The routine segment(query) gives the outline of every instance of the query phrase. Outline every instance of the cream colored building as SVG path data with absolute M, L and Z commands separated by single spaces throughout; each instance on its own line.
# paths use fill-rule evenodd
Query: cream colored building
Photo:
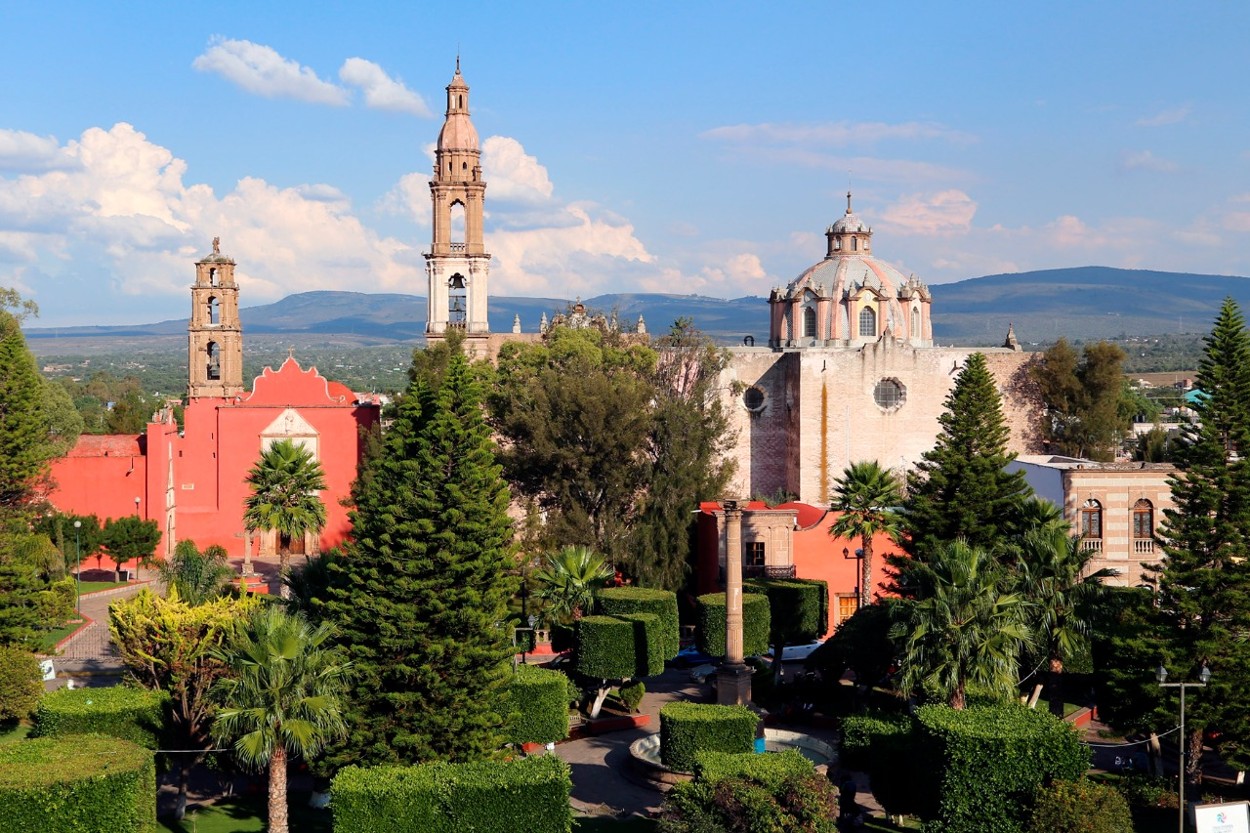
M 1155 538 L 1164 510 L 1174 508 L 1168 479 L 1175 473 L 1174 465 L 1159 463 L 1101 463 L 1083 459 L 1051 455 L 1027 455 L 1016 459 L 1011 468 L 1022 470 L 1037 495 L 1063 508 L 1064 516 L 1081 535 L 1083 549 L 1097 553 L 1091 562 L 1091 569 L 1111 568 L 1117 574 L 1106 582 L 1113 585 L 1132 586 L 1142 584 L 1143 566 L 1158 564 L 1162 554 Z
M 910 469 L 935 443 L 947 395 L 968 356 L 982 352 L 998 384 L 1011 434 L 1011 450 L 1021 454 L 1035 449 L 1038 402 L 1029 396 L 1028 364 L 1034 355 L 1021 352 L 1005 321 L 1008 346 L 993 348 L 938 347 L 932 339 L 930 290 L 914 275 L 907 275 L 872 254 L 872 231 L 852 210 L 849 193 L 846 214 L 826 230 L 827 254 L 783 289 L 775 287 L 770 296 L 770 334 L 768 346 L 731 347 L 731 361 L 722 376 L 722 394 L 737 438 L 731 453 L 738 466 L 729 494 L 768 498 L 784 493 L 815 505 L 828 505 L 837 479 L 851 463 L 869 459 L 900 472 Z

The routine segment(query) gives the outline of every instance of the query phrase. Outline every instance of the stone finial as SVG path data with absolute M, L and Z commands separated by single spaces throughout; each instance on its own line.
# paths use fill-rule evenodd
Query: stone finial
M 642 314 L 640 314 L 634 331 L 638 334 L 647 334 L 646 324 Z
M 539 331 L 541 334 L 545 334 L 549 327 L 549 323 L 547 315 L 545 312 L 543 312 L 541 318 L 539 326 Z
M 220 254 L 220 237 L 215 236 L 212 241 L 212 248 L 213 254 Z
M 519 314 L 514 315 L 514 320 L 512 328 L 512 333 L 521 333 L 521 322 Z
M 1009 323 L 1008 332 L 1003 347 L 1016 351 L 1020 351 L 1022 349 L 1014 332 L 1014 327 L 1013 323 Z

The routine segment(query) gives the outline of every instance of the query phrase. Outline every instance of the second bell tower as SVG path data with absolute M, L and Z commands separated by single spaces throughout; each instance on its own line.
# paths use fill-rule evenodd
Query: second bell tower
M 224 398 L 235 396 L 243 392 L 242 328 L 239 315 L 238 286 L 234 277 L 235 261 L 220 253 L 219 238 L 213 238 L 213 252 L 196 262 L 196 280 L 191 288 L 192 308 L 189 326 L 189 374 L 188 397 L 192 399 L 203 397 Z
M 483 246 L 483 215 L 486 184 L 482 178 L 478 135 L 469 117 L 469 88 L 461 75 L 458 58 L 455 73 L 447 89 L 447 104 L 444 123 L 437 141 L 433 177 L 430 183 L 433 212 L 433 232 L 431 250 L 426 254 L 428 289 L 427 341 L 442 339 L 449 330 L 459 329 L 466 335 L 466 351 L 477 354 L 484 352 L 476 341 L 484 341 L 490 334 L 487 313 L 489 255 Z

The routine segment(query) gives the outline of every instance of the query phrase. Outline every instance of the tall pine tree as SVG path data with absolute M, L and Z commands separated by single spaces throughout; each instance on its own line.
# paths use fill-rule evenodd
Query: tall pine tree
M 908 473 L 908 493 L 903 503 L 902 522 L 907 534 L 901 544 L 910 556 L 924 562 L 941 543 L 963 538 L 971 546 L 992 549 L 1018 532 L 1022 522 L 1024 506 L 1031 493 L 1022 472 L 1008 472 L 1005 467 L 1015 456 L 1006 450 L 1010 434 L 1003 416 L 1000 397 L 983 355 L 977 352 L 969 357 L 945 402 L 945 412 L 938 418 L 942 429 L 932 450 L 925 452 L 915 470 Z M 898 560 L 891 561 L 904 574 L 908 568 Z
M 1159 534 L 1166 559 L 1150 572 L 1157 583 L 1155 636 L 1160 657 L 1176 679 L 1195 680 L 1203 662 L 1214 672 L 1209 687 L 1193 700 L 1187 720 L 1189 749 L 1200 749 L 1203 730 L 1209 726 L 1221 730 L 1220 750 L 1242 767 L 1250 765 L 1250 648 L 1245 635 L 1250 632 L 1250 417 L 1250 340 L 1240 308 L 1227 298 L 1208 337 L 1195 382 L 1201 394 L 1194 403 L 1196 421 L 1187 428 L 1174 456 L 1177 472 L 1170 482 L 1174 507 L 1165 509 Z M 1197 777 L 1196 760 L 1190 766 L 1191 780 Z
M 39 486 L 46 476 L 49 453 L 47 446 L 47 431 L 42 404 L 43 388 L 34 357 L 27 348 L 17 318 L 0 308 L 0 521 L 26 515 L 40 490 Z
M 511 523 L 506 513 L 509 497 L 482 412 L 480 385 L 463 354 L 452 355 L 440 382 L 429 387 L 418 372 L 399 405 L 392 425 L 361 474 L 354 494 L 353 539 L 347 557 L 331 566 L 332 579 L 320 614 L 335 623 L 359 676 L 349 696 L 349 739 L 328 756 L 331 766 L 440 760 L 463 761 L 482 757 L 496 750 L 502 742 L 498 692 L 507 677 L 510 640 L 502 627 L 514 582 L 510 574 Z

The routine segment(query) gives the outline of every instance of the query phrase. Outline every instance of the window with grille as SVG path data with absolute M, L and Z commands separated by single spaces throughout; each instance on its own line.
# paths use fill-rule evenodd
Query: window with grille
M 804 308 L 804 337 L 816 338 L 817 324 L 817 315 L 815 309 L 811 307 Z
M 877 334 L 877 320 L 876 311 L 870 307 L 866 307 L 859 312 L 859 337 L 875 337 Z
M 1149 500 L 1142 499 L 1137 501 L 1133 508 L 1132 525 L 1134 539 L 1153 538 L 1153 506 Z
M 1081 523 L 1081 533 L 1083 538 L 1102 539 L 1102 508 L 1100 503 L 1096 500 L 1091 499 L 1086 501 L 1082 508 Z
M 749 566 L 761 566 L 765 565 L 765 542 L 754 541 L 746 543 L 746 553 L 747 559 L 746 564 Z

